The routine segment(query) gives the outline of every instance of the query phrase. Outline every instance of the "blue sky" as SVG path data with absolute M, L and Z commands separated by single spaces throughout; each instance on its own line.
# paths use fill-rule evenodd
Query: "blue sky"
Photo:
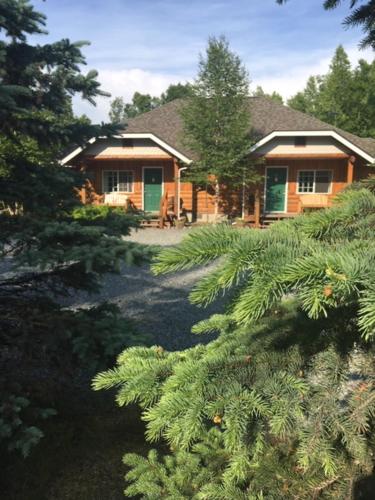
M 281 7 L 272 0 L 48 0 L 34 0 L 35 7 L 47 15 L 48 36 L 34 37 L 35 41 L 52 41 L 64 37 L 73 40 L 89 40 L 92 44 L 84 50 L 89 68 L 97 68 L 102 86 L 114 96 L 123 96 L 128 101 L 136 90 L 158 95 L 172 82 L 191 80 L 195 77 L 199 53 L 204 51 L 209 36 L 224 34 L 229 39 L 232 49 L 238 53 L 247 67 L 254 87 L 259 84 L 267 91 L 277 90 L 286 98 L 301 89 L 309 75 L 326 72 L 333 53 L 338 44 L 343 44 L 354 65 L 360 56 L 370 60 L 374 57 L 370 51 L 359 51 L 357 47 L 361 36 L 359 30 L 345 30 L 341 23 L 348 10 L 349 0 L 343 2 L 339 9 L 327 12 L 322 9 L 323 0 L 293 0 Z M 109 99 L 99 99 L 96 107 L 75 99 L 75 110 L 79 113 L 85 113 L 95 121 L 106 120 L 109 106 Z

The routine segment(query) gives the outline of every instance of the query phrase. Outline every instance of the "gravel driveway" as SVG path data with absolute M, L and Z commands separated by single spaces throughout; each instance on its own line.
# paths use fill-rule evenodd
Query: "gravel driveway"
M 198 336 L 191 334 L 191 327 L 200 320 L 208 317 L 216 312 L 222 311 L 223 303 L 219 301 L 205 310 L 189 304 L 188 296 L 195 283 L 212 269 L 212 265 L 193 269 L 188 271 L 162 276 L 152 276 L 148 265 L 140 267 L 122 267 L 120 274 L 112 274 L 104 276 L 102 289 L 99 294 L 93 295 L 79 294 L 71 305 L 78 306 L 88 306 L 104 300 L 116 303 L 124 314 L 136 320 L 139 331 L 152 334 L 156 344 L 160 345 L 169 350 L 183 349 L 201 342 L 206 342 L 213 337 L 208 335 Z M 189 230 L 166 229 L 162 230 L 149 228 L 132 233 L 127 239 L 145 244 L 168 246 L 179 243 Z

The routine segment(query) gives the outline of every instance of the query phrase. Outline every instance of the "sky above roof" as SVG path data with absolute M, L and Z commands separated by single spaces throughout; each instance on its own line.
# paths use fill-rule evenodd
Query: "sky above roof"
M 348 12 L 349 0 L 343 2 L 340 8 L 327 12 L 322 9 L 323 0 L 291 0 L 284 6 L 278 6 L 274 0 L 46 0 L 33 0 L 36 9 L 46 14 L 48 35 L 33 37 L 34 42 L 43 43 L 65 38 L 90 41 L 91 45 L 84 49 L 89 69 L 97 69 L 103 89 L 111 93 L 112 97 L 121 96 L 129 101 L 135 91 L 159 95 L 172 83 L 189 81 L 193 79 L 196 73 L 199 54 L 204 52 L 209 36 L 225 34 L 233 50 L 238 53 L 248 69 L 252 82 L 252 89 L 261 84 L 265 91 L 277 91 L 287 98 L 303 88 L 309 75 L 326 73 L 336 47 L 342 43 L 354 65 L 360 57 L 371 61 L 374 54 L 370 51 L 360 51 L 357 47 L 362 34 L 357 29 L 343 29 L 342 20 Z M 74 101 L 75 111 L 79 114 L 85 113 L 95 121 L 107 121 L 110 99 L 100 98 L 95 107 L 78 99 Z

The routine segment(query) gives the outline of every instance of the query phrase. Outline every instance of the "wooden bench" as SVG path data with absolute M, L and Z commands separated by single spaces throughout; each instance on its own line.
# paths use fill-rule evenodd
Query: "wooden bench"
M 114 206 L 123 206 L 125 207 L 127 205 L 128 195 L 123 193 L 112 192 L 110 193 L 105 193 L 104 196 L 104 203 L 105 205 Z
M 299 212 L 303 212 L 307 209 L 319 209 L 326 208 L 330 206 L 329 196 L 322 194 L 304 194 L 300 195 L 299 206 Z

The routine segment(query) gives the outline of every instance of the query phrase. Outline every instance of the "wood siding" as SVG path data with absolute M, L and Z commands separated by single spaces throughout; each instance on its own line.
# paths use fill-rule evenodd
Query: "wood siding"
M 332 192 L 328 194 L 328 200 L 330 204 L 333 197 L 347 185 L 347 159 L 290 159 L 267 159 L 267 166 L 283 166 L 288 167 L 287 212 L 290 213 L 298 213 L 300 210 L 301 199 L 306 195 L 297 193 L 298 188 L 297 183 L 298 175 L 298 171 L 303 170 L 332 170 Z
M 103 171 L 108 170 L 124 170 L 133 172 L 133 192 L 127 193 L 129 198 L 138 210 L 143 208 L 143 167 L 158 167 L 163 168 L 163 194 L 167 191 L 169 196 L 175 197 L 175 186 L 174 163 L 172 159 L 168 160 L 143 159 L 141 160 L 107 160 L 86 160 L 85 165 L 85 169 L 93 180 L 93 187 L 96 195 L 103 195 Z
M 81 163 L 80 168 L 87 172 L 90 179 L 92 179 L 91 186 L 87 191 L 81 190 L 81 195 L 84 201 L 88 203 L 102 203 L 101 195 L 103 195 L 103 171 L 108 170 L 124 170 L 133 172 L 133 192 L 128 193 L 128 197 L 138 210 L 143 208 L 143 169 L 146 167 L 158 167 L 163 168 L 163 193 L 168 192 L 168 197 L 172 198 L 176 198 L 177 194 L 177 186 L 178 166 L 176 160 L 155 158 L 151 159 L 91 159 L 87 158 Z M 180 195 L 181 205 L 185 210 L 194 211 L 193 200 L 193 187 L 192 183 L 184 181 L 182 176 L 180 187 Z
M 87 171 L 92 181 L 92 190 L 86 191 L 86 202 L 100 203 L 103 192 L 102 180 L 104 170 L 128 170 L 133 172 L 134 178 L 133 192 L 128 194 L 130 199 L 138 209 L 143 209 L 143 167 L 163 167 L 163 193 L 167 191 L 169 197 L 176 197 L 177 189 L 176 179 L 178 174 L 177 162 L 173 159 L 149 158 L 137 159 L 94 159 L 86 158 L 81 162 L 80 167 Z M 332 170 L 332 191 L 328 196 L 329 204 L 335 195 L 347 186 L 350 176 L 349 159 L 347 155 L 338 154 L 327 158 L 318 158 L 314 156 L 301 158 L 291 157 L 273 156 L 266 158 L 265 165 L 259 167 L 259 173 L 264 177 L 259 187 L 262 198 L 262 211 L 264 206 L 264 186 L 265 166 L 271 166 L 288 167 L 288 191 L 287 212 L 291 214 L 301 211 L 301 198 L 306 195 L 297 193 L 297 179 L 299 170 Z M 188 211 L 192 211 L 198 218 L 215 212 L 215 198 L 213 188 L 200 188 L 189 182 L 184 181 L 184 173 L 182 173 L 180 188 L 180 197 L 182 208 Z M 241 193 L 232 190 L 225 186 L 221 187 L 220 213 L 237 216 L 241 214 Z M 352 173 L 354 181 L 369 177 L 367 176 L 375 171 L 363 161 L 357 158 L 354 164 Z M 248 212 L 253 213 L 255 187 L 250 187 L 246 195 Z
M 258 169 L 260 175 L 264 177 L 259 187 L 262 197 L 262 211 L 264 208 L 264 191 L 265 187 L 264 183 L 265 171 L 265 166 L 273 166 L 288 167 L 288 188 L 287 213 L 298 213 L 301 209 L 301 199 L 306 195 L 297 193 L 298 189 L 297 182 L 299 170 L 332 170 L 332 187 L 331 192 L 327 195 L 329 205 L 338 193 L 348 185 L 348 167 L 349 155 L 338 153 L 325 158 L 323 155 L 308 155 L 299 158 L 280 155 L 267 157 L 265 164 Z M 240 215 L 241 211 L 241 193 L 235 193 L 226 187 L 222 187 L 222 198 L 220 202 L 220 212 L 235 215 Z M 196 205 L 198 214 L 213 214 L 215 207 L 215 199 L 213 189 L 208 190 L 202 189 L 197 192 L 197 201 Z M 369 166 L 363 161 L 357 158 L 354 164 L 353 171 L 353 181 L 367 178 L 371 173 L 375 173 L 375 169 Z M 247 203 L 247 211 L 253 214 L 254 208 L 253 200 L 255 191 L 255 187 L 250 187 L 246 195 Z M 310 197 L 314 195 L 309 194 Z

